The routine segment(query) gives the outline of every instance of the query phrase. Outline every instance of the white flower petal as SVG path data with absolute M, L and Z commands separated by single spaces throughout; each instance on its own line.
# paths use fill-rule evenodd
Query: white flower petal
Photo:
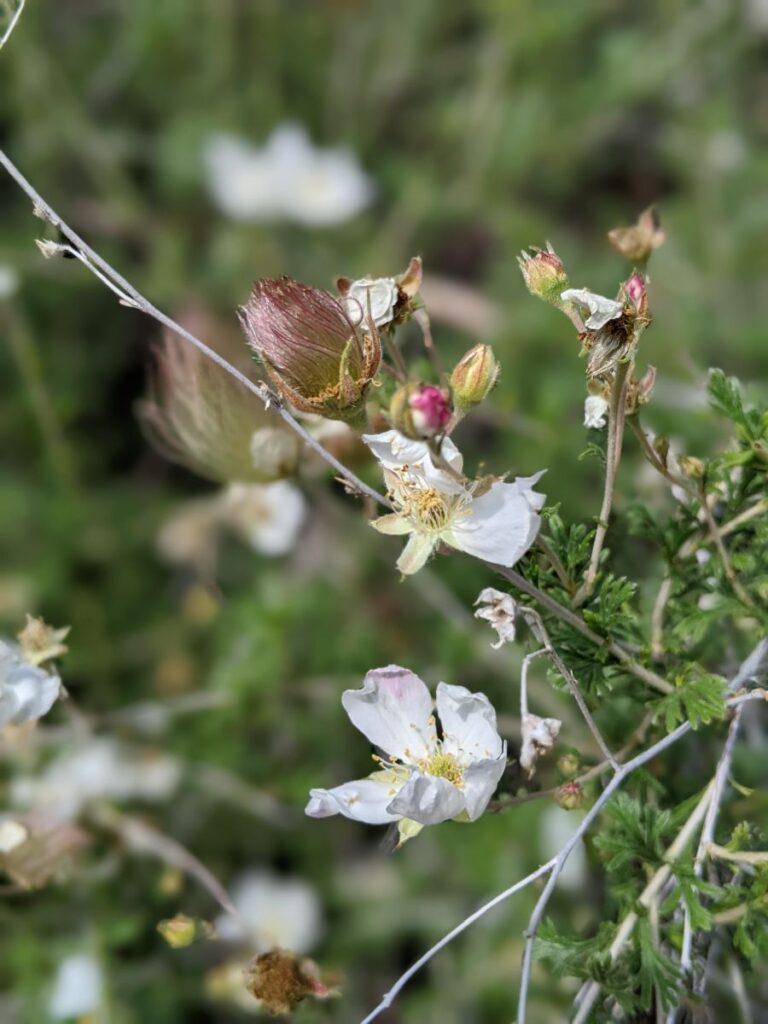
M 413 533 L 397 561 L 396 566 L 403 575 L 412 575 L 421 569 L 426 563 L 435 548 L 438 538 L 421 533 Z
M 422 476 L 427 486 L 432 486 L 446 494 L 458 494 L 464 489 L 464 485 L 435 463 L 428 444 L 424 441 L 409 439 L 395 429 L 372 435 L 363 435 L 362 439 L 385 470 L 394 470 L 407 467 Z M 463 465 L 463 457 L 450 438 L 444 438 L 440 452 L 442 458 L 455 473 L 461 474 Z
M 495 710 L 484 693 L 472 693 L 467 688 L 440 682 L 437 688 L 436 699 L 437 709 L 443 732 L 443 750 L 457 756 L 462 762 L 497 758 L 501 755 L 503 743 L 498 733 Z
M 605 427 L 609 404 L 606 399 L 598 395 L 590 395 L 585 399 L 584 410 L 584 426 L 588 428 L 601 429 Z
M 279 481 L 266 485 L 231 484 L 225 491 L 220 507 L 221 520 L 238 534 L 257 552 L 274 557 L 287 554 L 294 546 L 306 514 L 306 502 L 300 490 L 288 481 Z
M 594 293 L 587 289 L 566 289 L 560 296 L 563 301 L 570 301 L 588 309 L 591 315 L 585 320 L 585 326 L 591 330 L 600 330 L 610 321 L 616 319 L 623 314 L 623 303 Z
M 445 778 L 414 772 L 389 805 L 389 810 L 423 825 L 434 825 L 451 819 L 465 811 L 465 800 L 462 790 Z
M 441 538 L 450 545 L 469 554 L 489 562 L 510 568 L 524 555 L 536 538 L 540 524 L 540 518 L 531 505 L 532 495 L 537 501 L 541 496 L 530 490 L 525 491 L 516 483 L 509 484 L 501 482 L 492 485 L 486 493 L 472 501 L 470 514 L 455 521 L 450 531 Z
M 482 815 L 495 791 L 506 767 L 506 744 L 502 744 L 501 755 L 495 759 L 487 759 L 474 762 L 464 772 L 463 789 L 467 813 L 470 820 L 474 821 Z
M 371 522 L 371 526 L 383 534 L 390 535 L 404 535 L 413 532 L 414 528 L 413 523 L 402 515 L 397 513 L 393 513 L 382 516 Z
M 61 685 L 60 678 L 25 660 L 19 647 L 0 641 L 0 728 L 7 724 L 17 725 L 38 719 L 49 712 L 60 693 Z
M 370 315 L 376 326 L 383 326 L 392 321 L 399 294 L 396 278 L 373 278 L 367 277 L 351 282 L 343 301 L 349 318 L 355 326 L 361 325 L 365 327 L 368 321 L 370 304 Z
M 342 704 L 353 724 L 376 746 L 392 757 L 396 757 L 408 763 L 427 757 L 435 742 L 435 727 L 432 715 L 432 699 L 428 689 L 418 676 L 406 669 L 393 665 L 368 672 L 361 689 L 345 691 L 342 696 Z
M 60 1020 L 85 1017 L 98 1011 L 101 1005 L 103 990 L 103 976 L 98 960 L 87 954 L 75 954 L 64 959 L 59 966 L 48 1004 L 48 1013 L 55 1019 Z
M 378 779 L 361 779 L 343 784 L 330 790 L 318 788 L 310 790 L 310 798 L 304 813 L 311 817 L 322 818 L 334 815 L 339 813 L 350 819 L 368 824 L 385 824 L 398 820 L 400 815 L 388 809 L 392 796 L 393 783 Z

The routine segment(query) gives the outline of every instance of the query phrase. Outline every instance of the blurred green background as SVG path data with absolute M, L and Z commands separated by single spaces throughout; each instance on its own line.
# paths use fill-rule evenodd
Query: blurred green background
M 645 419 L 694 454 L 706 454 L 716 442 L 700 396 L 707 366 L 717 365 L 759 389 L 767 371 L 768 2 L 588 0 L 419 0 L 415 3 L 342 0 L 32 0 L 0 58 L 0 143 L 55 209 L 152 301 L 176 317 L 195 312 L 209 341 L 238 336 L 234 312 L 255 277 L 285 273 L 325 288 L 339 275 L 395 274 L 420 252 L 438 345 L 447 366 L 478 340 L 492 341 L 504 369 L 492 405 L 466 424 L 459 439 L 471 463 L 527 475 L 547 465 L 546 492 L 566 518 L 595 515 L 600 476 L 596 458 L 577 459 L 589 441 L 581 421 L 585 378 L 571 326 L 553 310 L 528 296 L 514 261 L 521 247 L 551 239 L 576 285 L 612 295 L 628 269 L 604 235 L 658 201 L 669 240 L 651 264 L 652 328 L 644 337 L 641 358 L 659 368 L 658 391 Z M 144 440 L 134 415 L 157 326 L 114 300 L 76 261 L 43 261 L 32 241 L 45 230 L 9 178 L 0 179 L 0 266 L 8 283 L 0 300 L 0 625 L 15 634 L 27 609 L 73 629 L 62 674 L 78 708 L 103 732 L 115 710 L 146 700 L 173 706 L 189 694 L 213 694 L 209 707 L 172 716 L 158 736 L 119 722 L 117 728 L 136 749 L 161 747 L 183 763 L 182 783 L 173 801 L 135 809 L 194 852 L 225 885 L 249 867 L 301 878 L 317 889 L 325 926 L 313 955 L 342 978 L 342 999 L 298 1011 L 297 1021 L 357 1021 L 416 956 L 474 907 L 549 857 L 541 803 L 428 832 L 394 856 L 380 849 L 381 831 L 336 819 L 320 822 L 301 817 L 307 791 L 367 771 L 367 746 L 345 719 L 338 697 L 371 667 L 397 661 L 435 684 L 440 678 L 487 692 L 513 731 L 517 692 L 514 656 L 488 652 L 489 637 L 467 612 L 488 573 L 457 559 L 441 559 L 426 577 L 400 584 L 393 566 L 399 544 L 374 535 L 337 487 L 312 484 L 309 517 L 292 554 L 271 560 L 227 539 L 213 581 L 164 563 L 155 548 L 158 527 L 184 501 L 214 488 L 164 461 Z M 98 953 L 108 977 L 109 1021 L 215 1022 L 247 1019 L 246 1011 L 212 998 L 204 976 L 226 956 L 214 944 L 170 951 L 154 927 L 179 909 L 211 919 L 217 910 L 192 880 L 169 896 L 156 860 L 129 856 L 98 834 L 67 881 L 0 904 L 2 1020 L 48 1021 L 47 993 L 61 957 L 85 945 Z M 214 203 L 203 154 L 217 132 L 260 146 L 285 122 L 302 125 L 316 147 L 347 146 L 376 191 L 365 209 L 341 223 L 309 228 L 284 217 L 238 221 Z M 528 891 L 451 945 L 381 1019 L 406 1024 L 501 1024 L 513 1018 L 523 929 L 534 896 Z M 600 896 L 600 871 L 595 865 L 550 905 L 564 927 L 591 928 Z M 540 1024 L 559 1020 L 574 991 L 535 968 L 530 1014 Z M 638 469 L 637 447 L 630 439 L 622 480 Z M 201 765 L 228 772 L 217 792 Z M 642 565 L 643 551 L 628 548 L 627 565 Z

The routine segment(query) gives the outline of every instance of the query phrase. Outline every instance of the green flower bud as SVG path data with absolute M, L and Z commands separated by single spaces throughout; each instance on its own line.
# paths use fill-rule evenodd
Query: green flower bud
M 454 403 L 458 411 L 463 414 L 482 402 L 497 383 L 500 373 L 500 367 L 492 348 L 485 344 L 477 344 L 465 354 L 452 371 L 450 381 Z
M 561 807 L 567 810 L 577 809 L 583 804 L 583 791 L 581 786 L 577 781 L 572 781 L 564 784 L 555 791 L 554 798 L 555 802 Z
M 560 295 L 568 286 L 568 279 L 563 263 L 548 242 L 545 250 L 533 247 L 531 252 L 522 251 L 518 263 L 528 290 L 534 295 L 558 307 L 562 305 Z

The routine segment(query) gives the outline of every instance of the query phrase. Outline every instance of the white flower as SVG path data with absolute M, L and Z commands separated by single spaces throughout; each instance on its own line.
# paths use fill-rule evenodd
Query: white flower
M 404 575 L 413 574 L 421 568 L 439 544 L 443 543 L 488 562 L 510 567 L 528 550 L 537 535 L 540 523 L 538 513 L 546 498 L 532 489 L 543 473 L 509 483 L 498 480 L 491 483 L 466 481 L 461 475 L 462 457 L 450 440 L 444 442 L 441 451 L 444 466 L 438 463 L 425 442 L 410 441 L 394 430 L 376 435 L 364 435 L 363 440 L 381 463 L 395 513 L 378 518 L 372 525 L 383 534 L 411 535 L 396 565 Z
M 475 612 L 475 617 L 489 622 L 491 626 L 498 634 L 498 641 L 490 646 L 494 649 L 500 649 L 505 642 L 514 642 L 516 631 L 517 604 L 510 594 L 504 593 L 490 587 L 483 589 L 474 603 L 481 606 Z
M 590 395 L 585 399 L 584 412 L 584 426 L 588 428 L 603 429 L 606 424 L 606 417 L 609 407 L 608 401 L 600 395 Z
M 101 968 L 97 960 L 88 954 L 82 953 L 66 957 L 59 966 L 48 1004 L 48 1013 L 56 1020 L 85 1017 L 98 1011 L 102 1005 L 104 982 Z
M 525 714 L 522 720 L 522 741 L 519 759 L 520 766 L 527 772 L 529 778 L 533 775 L 538 758 L 547 752 L 553 747 L 561 728 L 562 722 L 553 718 L 541 718 L 535 715 Z
M 0 264 L 0 301 L 11 298 L 18 289 L 19 282 L 17 273 L 11 266 L 4 264 Z
M 26 826 L 15 820 L 8 818 L 0 822 L 0 854 L 8 854 L 21 845 L 29 838 L 29 831 Z
M 386 757 L 377 758 L 381 767 L 367 778 L 346 783 L 331 790 L 312 788 L 306 814 L 320 818 L 339 813 L 354 820 L 378 825 L 405 819 L 425 826 L 456 818 L 474 821 L 484 812 L 506 766 L 506 745 L 498 735 L 495 710 L 484 694 L 439 682 L 435 698 L 442 731 L 439 739 L 430 692 L 418 676 L 396 665 L 369 671 L 360 690 L 345 690 L 341 701 L 352 722 Z
M 344 148 L 315 148 L 302 127 L 294 124 L 277 126 L 262 148 L 236 136 L 221 134 L 212 135 L 204 146 L 203 159 L 209 190 L 213 199 L 222 211 L 234 219 L 249 222 L 277 219 L 291 220 L 309 227 L 321 227 L 344 222 L 362 211 L 372 199 L 374 187 L 352 153 Z
M 61 683 L 58 675 L 51 674 L 27 661 L 17 646 L 0 640 L 0 728 L 8 724 L 18 725 L 38 719 L 49 712 L 61 691 Z
M 365 277 L 351 282 L 343 300 L 348 317 L 355 326 L 368 324 L 370 306 L 370 316 L 376 326 L 380 327 L 390 323 L 394 316 L 394 310 L 399 298 L 399 290 L 396 277 L 378 278 Z
M 563 301 L 570 301 L 588 309 L 590 315 L 585 322 L 585 326 L 591 330 L 601 330 L 609 321 L 619 318 L 623 312 L 623 303 L 594 293 L 587 289 L 566 289 L 560 296 Z
M 111 739 L 99 738 L 87 741 L 77 750 L 65 751 L 49 763 L 39 776 L 20 776 L 11 783 L 11 800 L 15 805 L 47 811 L 60 820 L 74 819 L 88 801 L 102 799 L 121 800 L 136 799 L 160 801 L 169 797 L 177 786 L 180 774 L 178 762 L 168 755 L 158 754 L 140 755 L 127 750 Z
M 300 490 L 288 481 L 278 481 L 267 485 L 231 484 L 224 493 L 220 513 L 221 521 L 236 532 L 257 552 L 271 556 L 283 555 L 289 552 L 294 546 L 306 514 L 306 502 Z
M 229 892 L 239 915 L 239 920 L 230 915 L 223 915 L 216 922 L 217 933 L 223 939 L 248 943 L 258 954 L 276 948 L 288 950 L 298 954 L 309 952 L 319 939 L 321 931 L 321 919 L 320 904 L 314 889 L 300 879 L 283 879 L 264 872 L 250 871 L 237 878 Z

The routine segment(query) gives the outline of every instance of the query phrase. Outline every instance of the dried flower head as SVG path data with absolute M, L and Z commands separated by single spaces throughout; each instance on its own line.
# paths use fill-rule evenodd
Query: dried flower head
M 246 984 L 248 989 L 255 998 L 260 1000 L 271 1014 L 278 1016 L 288 1015 L 306 998 L 315 992 L 315 979 L 305 970 L 302 962 L 294 953 L 277 949 L 257 956 L 251 961 L 246 973 Z
M 339 301 L 328 293 L 305 285 L 287 277 L 257 280 L 247 302 L 238 312 L 248 345 L 259 356 L 278 391 L 300 411 L 349 422 L 358 420 L 362 414 L 365 394 L 378 370 L 381 354 L 378 332 L 372 321 L 367 321 L 368 331 L 353 325 Z
M 553 747 L 559 733 L 562 724 L 559 720 L 552 718 L 541 718 L 535 715 L 525 714 L 522 720 L 522 741 L 519 760 L 521 766 L 527 773 L 529 777 L 533 776 L 538 759 Z
M 516 633 L 517 605 L 512 595 L 498 591 L 494 588 L 489 587 L 483 589 L 474 603 L 481 606 L 474 612 L 476 618 L 488 621 L 491 626 L 498 634 L 498 641 L 491 645 L 494 649 L 500 649 L 504 643 L 514 641 Z
M 648 261 L 651 252 L 662 245 L 666 237 L 661 227 L 659 215 L 655 207 L 651 206 L 641 213 L 637 221 L 634 225 L 616 228 L 608 232 L 608 238 L 612 246 L 632 263 L 642 264 Z
M 163 455 L 206 478 L 220 482 L 265 483 L 293 473 L 296 469 L 300 454 L 300 441 L 282 427 L 276 416 L 265 409 L 259 399 L 195 348 L 168 332 L 155 352 L 156 366 L 150 382 L 150 396 L 138 406 L 138 416 L 148 438 Z

